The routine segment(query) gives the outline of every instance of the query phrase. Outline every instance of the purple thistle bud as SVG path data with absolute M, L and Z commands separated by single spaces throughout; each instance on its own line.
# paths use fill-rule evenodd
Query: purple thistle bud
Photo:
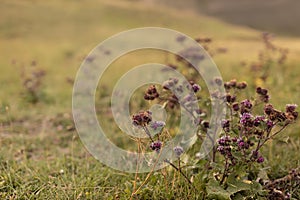
M 176 157 L 180 157 L 183 153 L 184 151 L 182 147 L 178 146 L 175 146 L 177 147 L 173 147 L 175 148 L 173 149 L 176 156 Z
M 251 119 L 253 116 L 249 113 L 243 113 L 242 117 L 241 115 L 240 123 L 244 125 L 249 125 L 251 123 Z
M 264 160 L 263 156 L 259 156 L 257 159 L 257 163 L 263 163 L 264 161 Z
M 239 102 L 238 104 L 237 102 L 233 104 L 232 107 L 234 111 L 238 111 L 240 109 L 239 106 Z
M 144 99 L 147 100 L 154 100 L 154 99 L 159 97 L 159 93 L 158 93 L 156 88 L 155 85 L 151 85 L 146 91 L 144 95 Z
M 153 142 L 150 144 L 150 148 L 153 150 L 158 151 L 160 151 L 162 144 L 162 142 L 158 140 L 158 141 Z
M 202 121 L 201 124 L 202 124 L 204 128 L 209 128 L 210 125 L 208 121 Z
M 256 93 L 261 94 L 262 90 L 262 88 L 261 87 L 257 87 L 256 89 Z
M 195 112 L 199 115 L 201 115 L 203 113 L 203 109 L 202 111 L 199 107 L 199 109 L 196 109 Z
M 196 93 L 201 89 L 199 85 L 197 84 L 193 84 L 192 87 L 193 91 Z
M 245 141 L 244 143 L 243 139 L 238 139 L 237 143 L 238 141 L 238 145 L 241 149 L 242 148 L 245 146 Z
M 264 101 L 262 102 L 268 103 L 270 99 L 270 96 L 269 95 L 265 95 L 266 96 L 263 96 L 262 100 Z
M 218 144 L 221 145 L 225 145 L 226 143 L 225 139 L 224 138 L 220 138 L 218 141 Z
M 217 152 L 218 151 L 222 154 L 224 155 L 225 153 L 225 148 L 222 146 L 218 146 L 217 148 Z
M 238 83 L 237 85 L 237 89 L 245 89 L 247 87 L 247 83 L 243 81 L 243 82 Z
M 274 110 L 274 108 L 272 104 L 267 104 L 264 109 L 264 112 L 268 115 L 270 115 Z
M 149 124 L 152 120 L 152 113 L 149 111 L 141 111 L 138 113 L 133 115 L 132 117 L 132 121 L 133 125 L 138 126 L 144 126 Z
M 161 128 L 165 126 L 165 122 L 163 121 L 154 121 L 150 126 L 153 130 L 157 130 L 157 128 Z
M 224 146 L 229 145 L 227 144 L 231 142 L 231 140 L 229 136 L 223 136 L 218 140 L 218 144 Z
M 223 83 L 221 78 L 217 77 L 218 78 L 214 78 L 216 79 L 214 80 L 217 85 L 219 86 L 223 85 L 221 84 Z
M 268 90 L 266 89 L 261 89 L 261 93 L 259 94 L 263 95 L 267 95 L 268 94 Z
M 225 82 L 224 85 L 225 89 L 227 90 L 231 89 L 231 86 L 229 82 Z
M 231 88 L 235 88 L 237 84 L 237 83 L 236 79 L 232 79 L 234 80 L 229 81 L 229 86 L 230 84 Z
M 256 116 L 253 122 L 254 126 L 256 126 L 256 127 L 260 125 L 261 123 L 265 118 L 264 116 Z
M 230 123 L 229 120 L 222 120 L 222 123 L 221 121 L 222 128 L 229 128 L 230 127 Z
M 274 124 L 271 120 L 267 120 L 266 124 L 268 128 L 268 129 L 273 127 L 274 125 Z
M 228 93 L 227 95 L 226 93 L 226 100 L 228 103 L 232 103 L 235 102 L 236 98 L 236 96 L 232 96 L 232 95 Z
M 287 104 L 286 107 L 286 112 L 291 112 L 289 113 L 295 112 L 295 111 L 297 107 L 297 105 L 295 104 Z
M 247 99 L 241 102 L 242 106 L 243 106 L 248 109 L 251 109 L 252 107 L 252 103 L 250 102 L 251 101 Z

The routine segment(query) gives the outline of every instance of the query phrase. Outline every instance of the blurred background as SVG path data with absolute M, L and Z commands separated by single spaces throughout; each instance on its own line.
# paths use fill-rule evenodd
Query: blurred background
M 62 109 L 70 108 L 71 89 L 72 81 L 84 57 L 99 43 L 108 37 L 121 31 L 144 26 L 156 26 L 174 29 L 182 32 L 192 37 L 212 37 L 215 46 L 228 49 L 228 54 L 224 56 L 217 56 L 215 60 L 226 79 L 230 77 L 228 68 L 239 68 L 240 62 L 250 62 L 257 58 L 258 51 L 262 49 L 261 32 L 265 31 L 273 33 L 276 37 L 275 42 L 279 45 L 290 50 L 289 57 L 289 62 L 295 63 L 296 55 L 300 52 L 299 38 L 300 30 L 297 24 L 300 18 L 297 9 L 300 3 L 295 0 L 277 0 L 261 1 L 257 0 L 247 1 L 229 0 L 225 1 L 219 0 L 192 0 L 182 1 L 160 0 L 116 0 L 112 1 L 106 0 L 95 1 L 87 0 L 54 0 L 50 2 L 31 0 L 20 1 L 16 0 L 2 0 L 0 8 L 0 66 L 1 86 L 0 97 L 8 101 L 17 103 L 20 99 L 18 94 L 22 88 L 23 83 L 21 78 L 30 68 L 31 62 L 43 69 L 47 74 L 44 78 L 46 92 L 52 97 L 54 107 Z M 135 59 L 129 59 L 127 67 L 133 66 Z

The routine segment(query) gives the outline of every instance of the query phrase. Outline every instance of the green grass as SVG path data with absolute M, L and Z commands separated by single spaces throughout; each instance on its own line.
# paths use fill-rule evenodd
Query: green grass
M 0 198 L 5 199 L 128 199 L 133 189 L 134 175 L 115 171 L 104 166 L 90 155 L 81 143 L 75 131 L 71 116 L 72 86 L 66 79 L 74 79 L 82 60 L 97 44 L 113 34 L 132 28 L 147 26 L 157 26 L 175 29 L 193 37 L 204 36 L 213 37 L 213 46 L 229 48 L 229 52 L 214 58 L 225 80 L 236 78 L 242 80 L 253 81 L 249 75 L 249 70 L 239 64 L 243 61 L 251 62 L 257 58 L 257 51 L 263 48 L 257 31 L 227 24 L 215 19 L 186 11 L 179 12 L 175 9 L 143 3 L 138 1 L 91 1 L 85 0 L 81 1 L 57 0 L 44 2 L 32 0 L 3 0 L 0 6 L 0 107 L 1 111 L 0 118 Z M 284 69 L 274 69 L 274 80 L 270 88 L 274 104 L 282 106 L 286 103 L 295 103 L 300 104 L 300 83 L 299 79 L 300 71 L 299 67 L 300 39 L 296 38 L 280 37 L 275 42 L 290 49 L 289 60 Z M 144 198 L 148 195 L 157 199 L 178 199 L 201 198 L 201 193 L 195 194 L 174 171 L 168 168 L 154 174 L 140 192 L 138 198 Z M 299 123 L 293 128 L 289 128 L 290 143 L 275 142 L 269 149 L 265 149 L 265 153 L 272 157 L 269 163 L 273 170 L 269 170 L 276 176 L 282 175 L 292 168 L 299 166 Z M 137 65 L 149 62 L 164 62 L 165 56 L 156 51 L 143 51 L 127 55 L 114 62 L 101 81 L 108 87 L 107 91 L 111 91 L 113 85 L 124 72 Z M 37 67 L 46 70 L 46 76 L 43 82 L 43 88 L 49 101 L 32 105 L 25 102 L 21 94 L 24 90 L 21 77 L 22 68 L 28 72 L 34 68 L 29 65 L 33 60 L 37 62 Z M 145 180 L 147 174 L 140 174 L 138 185 Z M 109 128 L 111 124 L 104 120 L 103 125 Z M 200 188 L 202 182 L 196 181 Z M 125 146 L 130 144 L 119 143 Z M 278 76 L 282 82 L 277 81 Z

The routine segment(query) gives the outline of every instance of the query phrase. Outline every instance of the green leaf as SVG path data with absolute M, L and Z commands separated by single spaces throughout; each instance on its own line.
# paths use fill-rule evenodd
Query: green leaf
M 252 182 L 251 181 L 247 181 L 239 179 L 240 178 L 233 176 L 235 175 L 230 175 L 228 178 L 227 182 L 228 186 L 227 190 L 230 194 L 234 194 L 241 191 L 251 190 L 252 184 Z
M 231 200 L 230 195 L 230 193 L 223 189 L 216 180 L 212 179 L 208 182 L 208 183 L 206 188 L 208 196 L 207 195 L 207 199 L 211 199 L 226 200 Z

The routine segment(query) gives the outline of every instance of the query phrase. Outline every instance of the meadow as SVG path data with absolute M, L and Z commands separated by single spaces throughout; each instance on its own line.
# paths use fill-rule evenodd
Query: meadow
M 207 190 L 198 175 L 194 175 L 194 185 L 198 190 L 197 194 L 179 173 L 171 167 L 154 173 L 148 179 L 146 174 L 135 175 L 111 169 L 102 164 L 88 153 L 77 134 L 72 117 L 72 89 L 76 73 L 85 57 L 98 43 L 115 34 L 129 29 L 147 26 L 164 27 L 183 32 L 193 38 L 212 38 L 211 49 L 223 48 L 228 49 L 226 53 L 215 55 L 213 58 L 226 82 L 232 79 L 247 81 L 253 90 L 257 80 L 249 65 L 258 60 L 258 53 L 264 49 L 260 31 L 242 26 L 232 25 L 217 19 L 184 9 L 179 12 L 176 8 L 164 5 L 158 6 L 150 1 L 130 1 L 122 0 L 110 1 L 106 0 L 96 1 L 83 0 L 79 1 L 57 0 L 45 2 L 33 0 L 2 0 L 0 7 L 0 174 L 0 199 L 154 199 L 200 199 L 206 197 Z M 300 57 L 300 38 L 284 36 L 274 37 L 274 44 L 288 49 L 287 60 L 283 65 L 272 66 L 268 80 L 264 85 L 270 92 L 272 105 L 284 110 L 285 104 L 300 104 Z M 115 61 L 99 82 L 104 86 L 97 89 L 96 106 L 100 115 L 106 114 L 107 118 L 99 117 L 100 123 L 108 129 L 113 128 L 116 134 L 110 136 L 119 146 L 130 149 L 131 141 L 121 135 L 119 129 L 112 124 L 110 111 L 103 109 L 116 81 L 127 71 L 136 65 L 152 62 L 165 63 L 165 54 L 151 49 L 126 55 Z M 275 139 L 267 143 L 262 152 L 266 160 L 263 167 L 269 180 L 276 180 L 286 176 L 294 169 L 299 170 L 300 158 L 299 122 L 296 122 Z M 292 198 L 300 199 L 300 187 L 292 187 Z M 32 85 L 27 85 L 28 78 L 33 85 L 34 94 L 31 90 Z M 142 185 L 141 189 L 134 195 L 135 189 Z

